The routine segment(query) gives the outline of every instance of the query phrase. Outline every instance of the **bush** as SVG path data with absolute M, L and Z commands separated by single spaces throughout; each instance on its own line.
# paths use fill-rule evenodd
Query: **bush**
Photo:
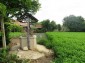
M 6 44 L 9 44 L 10 42 L 10 38 L 9 33 L 12 32 L 20 32 L 24 29 L 20 26 L 12 24 L 9 22 L 5 22 L 5 28 L 6 40 Z M 2 34 L 0 32 L 0 46 L 2 46 Z
M 52 45 L 50 41 L 46 38 L 42 38 L 37 42 L 40 44 L 44 45 L 48 48 L 50 48 L 48 49 L 52 48 Z
M 23 28 L 21 26 L 15 25 L 9 22 L 7 22 L 5 23 L 5 27 L 6 39 L 6 43 L 9 44 L 10 42 L 10 38 L 9 33 L 12 32 L 21 32 Z
M 10 24 L 11 25 L 7 28 L 10 29 L 10 32 L 22 32 L 23 31 L 23 27 L 19 26 L 20 25 Z
M 16 25 L 12 25 L 12 29 L 11 32 L 22 32 L 23 28 L 20 26 Z
M 6 31 L 13 32 L 22 32 L 23 28 L 24 27 L 18 26 L 20 25 L 13 24 L 9 22 L 6 22 L 5 24 L 6 28 L 4 28 L 8 30 Z

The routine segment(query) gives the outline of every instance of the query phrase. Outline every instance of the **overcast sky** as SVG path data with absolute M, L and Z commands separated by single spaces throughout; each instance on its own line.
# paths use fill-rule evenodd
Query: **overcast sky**
M 39 0 L 40 4 L 41 2 L 41 7 L 39 11 L 36 13 L 35 17 L 38 18 L 39 22 L 40 21 L 47 19 L 53 20 L 56 21 L 57 25 L 59 22 L 61 24 L 64 17 L 66 16 L 73 15 L 77 16 L 81 16 L 85 18 L 85 0 Z

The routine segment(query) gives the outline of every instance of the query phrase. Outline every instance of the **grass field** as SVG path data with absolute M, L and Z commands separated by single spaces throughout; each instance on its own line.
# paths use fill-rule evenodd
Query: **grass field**
M 85 33 L 83 32 L 47 32 L 46 34 L 48 38 L 49 41 L 46 41 L 45 45 L 48 47 L 48 46 L 53 49 L 54 53 L 55 53 L 55 57 L 56 57 L 54 61 L 54 63 L 85 63 Z

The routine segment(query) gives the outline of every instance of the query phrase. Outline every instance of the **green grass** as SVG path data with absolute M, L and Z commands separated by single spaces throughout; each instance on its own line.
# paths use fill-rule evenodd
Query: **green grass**
M 17 38 L 21 36 L 24 36 L 25 34 L 26 33 L 16 32 L 11 32 L 9 35 L 10 38 Z
M 54 61 L 54 63 L 85 63 L 85 33 L 83 32 L 47 32 L 46 34 L 48 38 L 48 40 L 51 42 L 47 42 L 44 44 L 48 47 L 49 45 L 53 50 L 55 54 L 55 58 L 56 57 Z

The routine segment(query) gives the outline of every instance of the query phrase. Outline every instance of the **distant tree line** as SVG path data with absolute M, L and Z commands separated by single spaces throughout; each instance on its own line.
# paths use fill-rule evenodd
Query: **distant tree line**
M 63 20 L 63 24 L 62 25 L 58 24 L 55 23 L 55 21 L 51 21 L 48 19 L 44 20 L 40 22 L 39 22 L 42 26 L 43 27 L 39 30 L 40 29 L 36 30 L 39 32 L 43 32 L 56 31 L 60 31 L 64 32 L 62 31 L 75 32 L 84 32 L 85 30 L 85 21 L 83 17 L 82 16 L 78 16 L 70 15 L 71 16 L 66 16 Z
M 71 15 L 66 17 L 63 19 L 63 26 L 62 27 L 63 31 L 78 32 L 84 32 L 85 30 L 85 21 L 83 17 L 81 16 L 77 16 Z
M 55 21 L 52 21 L 48 19 L 47 19 L 45 20 L 44 20 L 40 22 L 39 22 L 42 26 L 42 28 L 41 29 L 37 29 L 37 32 L 49 32 L 56 31 L 60 31 L 61 29 L 61 25 L 60 24 L 56 24 Z

